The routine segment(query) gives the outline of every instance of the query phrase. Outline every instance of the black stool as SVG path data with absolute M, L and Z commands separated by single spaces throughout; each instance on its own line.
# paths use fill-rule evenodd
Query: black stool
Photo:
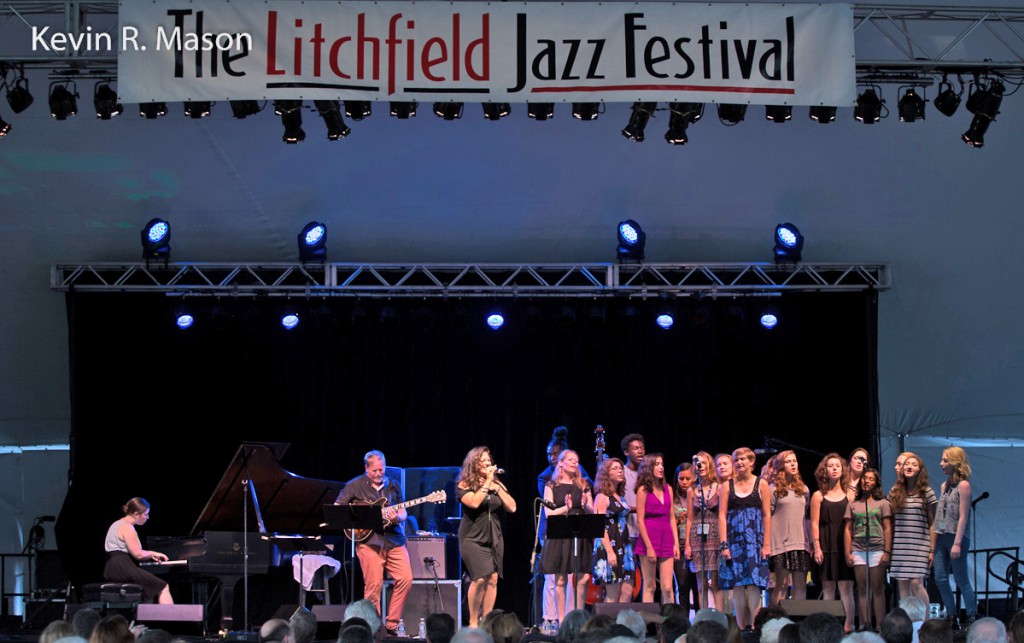
M 94 609 L 104 614 L 109 611 L 115 611 L 121 613 L 126 613 L 126 618 L 134 620 L 137 606 L 142 600 L 142 588 L 139 584 L 112 582 L 86 584 L 82 588 L 82 606 Z

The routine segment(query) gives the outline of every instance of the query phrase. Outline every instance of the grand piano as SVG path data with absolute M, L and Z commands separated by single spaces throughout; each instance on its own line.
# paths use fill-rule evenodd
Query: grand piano
M 146 569 L 155 574 L 183 578 L 193 584 L 213 580 L 214 590 L 209 596 L 206 613 L 214 612 L 219 604 L 221 614 L 220 627 L 226 630 L 249 626 L 248 582 L 252 576 L 267 573 L 282 552 L 309 548 L 318 542 L 323 514 L 322 505 L 333 503 L 345 483 L 302 477 L 285 470 L 279 463 L 289 445 L 284 443 L 243 443 L 239 447 L 188 536 L 180 537 L 148 537 L 148 548 L 167 554 L 170 560 L 162 564 L 148 563 Z M 242 592 L 241 613 L 234 611 L 236 591 Z

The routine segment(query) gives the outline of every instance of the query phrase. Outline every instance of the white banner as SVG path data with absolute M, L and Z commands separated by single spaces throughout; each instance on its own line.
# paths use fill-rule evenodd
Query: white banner
M 771 4 L 387 2 L 325 1 L 131 0 L 120 6 L 118 94 L 126 102 L 246 99 L 327 99 L 389 101 L 537 102 L 662 101 L 806 105 L 851 105 L 855 98 L 855 64 L 852 4 Z

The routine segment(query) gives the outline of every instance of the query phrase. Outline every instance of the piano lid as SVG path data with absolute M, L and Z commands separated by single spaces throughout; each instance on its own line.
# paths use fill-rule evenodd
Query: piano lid
M 192 529 L 192 534 L 197 535 L 207 531 L 243 531 L 243 498 L 248 504 L 248 532 L 260 531 L 258 516 L 262 515 L 268 535 L 273 533 L 316 534 L 322 521 L 322 505 L 334 502 L 343 486 L 343 482 L 302 477 L 288 471 L 280 465 L 280 460 L 290 445 L 286 443 L 242 443 L 237 451 Z M 249 491 L 243 483 L 250 480 L 260 511 L 255 511 Z

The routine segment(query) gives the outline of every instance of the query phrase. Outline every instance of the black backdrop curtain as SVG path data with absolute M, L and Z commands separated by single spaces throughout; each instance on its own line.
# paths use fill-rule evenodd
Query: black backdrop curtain
M 471 446 L 489 445 L 519 503 L 519 512 L 506 520 L 505 576 L 497 604 L 527 617 L 536 476 L 545 466 L 544 451 L 554 426 L 565 424 L 587 470 L 593 472 L 594 425 L 605 426 L 609 455 L 620 455 L 618 441 L 630 431 L 644 434 L 649 451 L 663 451 L 669 471 L 701 448 L 714 453 L 742 446 L 760 447 L 767 437 L 797 445 L 804 479 L 814 489 L 813 471 L 822 453 L 835 450 L 846 455 L 855 444 L 874 446 L 876 433 L 876 293 L 803 293 L 774 297 L 673 300 L 676 324 L 666 332 L 652 321 L 668 301 L 576 298 L 482 300 L 313 298 L 175 298 L 150 294 L 68 293 L 70 336 L 72 408 L 72 485 L 56 529 L 61 555 L 74 581 L 98 579 L 103 534 L 125 500 L 139 494 L 154 504 L 146 534 L 186 535 L 241 441 L 291 442 L 282 464 L 299 475 L 343 481 L 362 473 L 362 454 L 369 449 L 382 449 L 392 467 L 458 466 Z M 171 314 L 185 303 L 198 319 L 187 332 L 174 327 Z M 286 332 L 276 320 L 290 306 L 300 313 L 300 326 Z M 770 307 L 780 316 L 779 326 L 769 332 L 758 323 L 761 312 Z M 483 321 L 492 309 L 503 312 L 506 326 L 494 332 Z

